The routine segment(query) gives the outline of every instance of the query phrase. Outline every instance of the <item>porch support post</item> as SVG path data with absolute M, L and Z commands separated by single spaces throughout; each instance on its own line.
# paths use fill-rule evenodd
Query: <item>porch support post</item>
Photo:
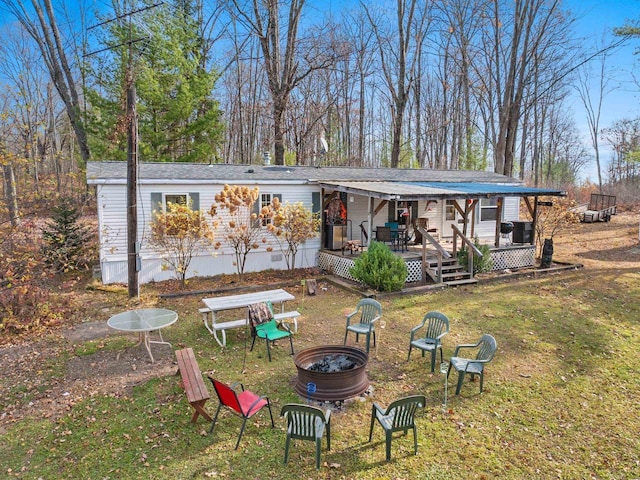
M 538 217 L 538 196 L 534 197 L 534 204 L 532 216 L 532 226 L 531 245 L 536 245 L 536 229 Z
M 495 231 L 495 237 L 494 244 L 496 248 L 500 247 L 500 225 L 502 217 L 504 200 L 504 197 L 498 197 L 497 202 L 496 220 Z
M 368 235 L 368 243 L 369 245 L 373 238 L 372 235 L 373 229 L 372 224 L 374 216 L 374 199 L 371 195 L 368 198 L 368 223 L 367 227 Z
M 326 217 L 325 213 L 326 209 L 325 200 L 325 191 L 324 187 L 321 189 L 320 200 L 321 209 L 320 214 L 321 221 L 320 230 L 320 250 L 323 250 L 325 247 L 325 227 Z

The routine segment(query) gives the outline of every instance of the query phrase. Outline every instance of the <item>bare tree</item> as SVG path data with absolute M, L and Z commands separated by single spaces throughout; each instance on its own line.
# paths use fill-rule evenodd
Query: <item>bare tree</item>
M 87 162 L 90 157 L 90 152 L 86 134 L 81 115 L 83 108 L 79 91 L 79 87 L 69 58 L 68 42 L 72 43 L 73 38 L 63 38 L 57 22 L 51 0 L 32 0 L 30 8 L 25 0 L 0 0 L 0 4 L 20 23 L 37 44 L 52 81 L 65 106 L 77 141 L 83 163 Z M 32 8 L 36 18 L 32 16 L 31 10 Z
M 614 154 L 609 166 L 609 183 L 624 182 L 630 180 L 637 182 L 640 177 L 640 118 L 633 119 L 624 119 L 618 120 L 610 127 L 603 129 L 603 136 L 613 148 Z
M 392 118 L 392 144 L 390 162 L 391 168 L 397 168 L 400 162 L 400 158 L 403 128 L 405 113 L 424 39 L 427 22 L 427 11 L 426 4 L 418 0 L 396 0 L 396 28 L 384 31 L 383 15 L 378 11 L 378 15 L 362 3 L 370 23 L 376 39 L 380 60 L 380 65 L 391 100 Z
M 461 157 L 459 167 L 466 169 L 474 169 L 482 164 L 483 158 L 475 158 L 474 143 L 474 131 L 476 127 L 475 116 L 475 102 L 473 96 L 473 90 L 477 82 L 474 76 L 473 65 L 476 61 L 476 57 L 481 54 L 474 43 L 480 31 L 483 14 L 486 10 L 487 0 L 445 0 L 439 3 L 439 7 L 446 22 L 443 26 L 443 30 L 449 34 L 442 33 L 451 39 L 446 45 L 451 51 L 451 58 L 454 67 L 450 73 L 449 78 L 455 79 L 459 85 L 454 91 L 458 91 L 460 95 L 460 100 L 451 103 L 457 108 L 460 121 L 458 140 L 459 147 L 458 152 Z
M 610 80 L 607 75 L 607 66 L 608 50 L 600 50 L 597 63 L 593 70 L 590 69 L 591 65 L 587 64 L 583 66 L 578 77 L 578 83 L 575 87 L 579 95 L 585 110 L 589 130 L 589 134 L 595 157 L 598 179 L 598 184 L 601 194 L 603 186 L 599 144 L 600 126 L 600 119 L 603 101 L 606 96 L 611 90 L 609 83 Z
M 290 0 L 286 2 L 279 0 L 257 0 L 241 3 L 237 0 L 231 0 L 235 16 L 240 19 L 247 25 L 250 35 L 256 35 L 259 40 L 272 103 L 272 117 L 274 132 L 274 160 L 277 165 L 283 165 L 285 149 L 284 140 L 284 120 L 291 92 L 305 77 L 315 70 L 323 68 L 332 62 L 331 50 L 326 50 L 322 55 L 315 49 L 307 49 L 307 54 L 303 56 L 302 40 L 298 38 L 300 21 L 305 0 Z M 282 9 L 288 2 L 288 11 L 284 22 Z M 302 60 L 306 64 L 300 69 Z
M 516 0 L 508 4 L 500 0 L 493 0 L 483 35 L 486 62 L 482 70 L 486 91 L 493 89 L 499 92 L 494 108 L 497 113 L 495 135 L 493 139 L 494 172 L 513 176 L 517 141 L 523 110 L 532 106 L 537 100 L 530 88 L 534 74 L 545 75 L 539 79 L 545 84 L 537 90 L 540 94 L 550 88 L 561 88 L 560 81 L 575 64 L 566 51 L 566 45 L 570 43 L 568 32 L 571 19 L 560 12 L 560 0 Z

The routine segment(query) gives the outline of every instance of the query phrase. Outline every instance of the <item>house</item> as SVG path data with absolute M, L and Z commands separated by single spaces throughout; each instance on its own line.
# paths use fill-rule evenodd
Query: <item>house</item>
M 339 252 L 347 241 L 356 240 L 365 246 L 375 235 L 376 229 L 386 223 L 412 225 L 419 223 L 438 233 L 438 241 L 455 240 L 459 236 L 484 239 L 500 247 L 501 236 L 499 229 L 501 222 L 519 221 L 520 198 L 524 198 L 534 220 L 538 195 L 565 195 L 559 191 L 526 187 L 520 180 L 489 172 L 406 169 L 182 163 L 140 163 L 137 170 L 137 239 L 136 250 L 139 257 L 138 278 L 141 283 L 166 280 L 173 277 L 173 272 L 167 271 L 161 258 L 148 244 L 152 212 L 158 208 L 166 208 L 167 202 L 190 200 L 194 209 L 208 210 L 225 184 L 259 187 L 261 205 L 269 204 L 277 196 L 283 203 L 302 203 L 314 212 L 322 213 L 323 221 L 320 235 L 302 245 L 296 258 L 296 267 L 312 267 L 321 264 L 321 252 Z M 127 283 L 127 163 L 105 161 L 87 163 L 87 184 L 95 186 L 99 227 L 101 281 L 105 283 Z M 233 249 L 223 244 L 219 250 L 204 249 L 193 258 L 187 277 L 235 273 Z M 250 254 L 245 271 L 256 271 L 286 268 L 285 260 L 274 239 L 267 236 L 267 241 Z M 534 242 L 531 222 L 527 222 L 522 243 L 531 251 Z

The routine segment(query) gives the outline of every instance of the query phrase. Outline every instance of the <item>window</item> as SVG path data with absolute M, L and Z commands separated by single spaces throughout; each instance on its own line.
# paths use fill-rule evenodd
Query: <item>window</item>
M 399 224 L 404 225 L 409 224 L 412 217 L 412 205 L 408 202 L 398 202 L 396 208 L 396 218 Z
M 497 221 L 498 201 L 498 197 L 494 197 L 489 199 L 481 199 L 480 204 L 480 221 Z
M 165 194 L 164 197 L 163 207 L 166 212 L 167 206 L 170 203 L 183 205 L 187 204 L 188 194 Z
M 446 221 L 455 221 L 456 219 L 456 214 L 455 201 L 453 200 L 448 200 L 446 201 L 445 212 L 445 217 Z
M 260 211 L 261 213 L 263 207 L 268 207 L 276 197 L 282 202 L 282 194 L 260 193 L 257 201 L 253 204 L 252 209 L 252 213 L 259 217 Z M 265 226 L 270 223 L 270 219 L 262 219 L 262 225 Z
M 260 196 L 259 212 L 262 212 L 262 209 L 271 205 L 272 199 L 272 194 L 268 193 L 261 193 Z M 265 226 L 271 223 L 271 219 L 266 218 L 262 220 L 262 225 Z
M 200 210 L 199 203 L 199 193 L 197 192 L 190 193 L 170 194 L 164 194 L 159 192 L 151 193 L 151 207 L 152 213 L 166 212 L 168 203 L 181 204 L 187 204 L 188 201 L 191 209 L 196 211 Z

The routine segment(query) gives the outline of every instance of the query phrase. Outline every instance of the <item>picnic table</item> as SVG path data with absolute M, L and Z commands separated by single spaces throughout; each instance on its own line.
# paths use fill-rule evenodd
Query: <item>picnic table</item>
M 275 305 L 280 302 L 280 313 L 276 313 L 273 317 L 277 320 L 292 318 L 295 324 L 294 332 L 297 332 L 297 318 L 301 314 L 295 310 L 286 312 L 284 308 L 284 302 L 296 299 L 293 295 L 283 289 L 274 289 L 271 290 L 234 295 L 208 298 L 202 300 L 206 307 L 199 310 L 203 317 L 204 324 L 208 331 L 213 334 L 216 341 L 222 347 L 226 346 L 226 330 L 229 329 L 243 327 L 248 324 L 248 316 L 245 311 L 244 318 L 228 321 L 218 321 L 216 314 L 222 311 L 245 308 L 253 304 L 268 301 Z M 217 332 L 221 332 L 221 337 L 220 339 Z

